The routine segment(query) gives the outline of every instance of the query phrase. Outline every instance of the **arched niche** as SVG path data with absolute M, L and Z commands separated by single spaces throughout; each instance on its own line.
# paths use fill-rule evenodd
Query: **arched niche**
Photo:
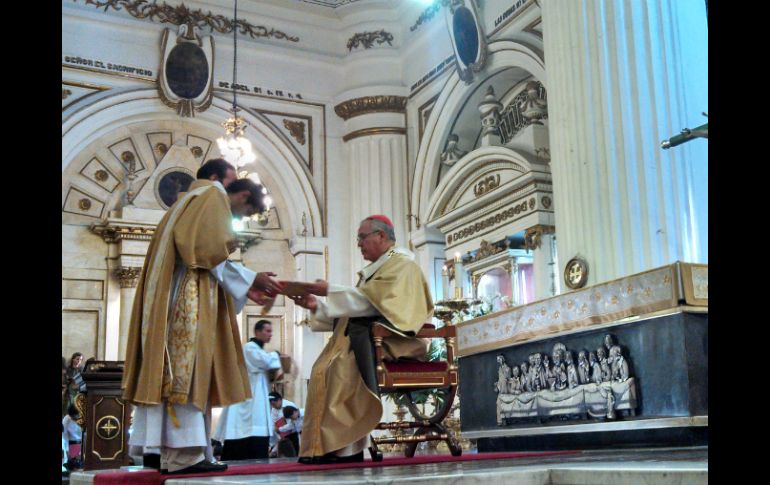
M 87 104 L 75 103 L 62 113 L 62 202 L 64 207 L 72 185 L 83 176 L 82 171 L 91 159 L 92 152 L 100 151 L 112 167 L 109 179 L 124 179 L 120 158 L 110 151 L 111 144 L 127 139 L 132 141 L 137 151 L 156 127 L 160 133 L 169 132 L 178 136 L 192 136 L 213 142 L 223 131 L 220 123 L 229 116 L 230 101 L 215 96 L 210 109 L 194 117 L 182 120 L 161 103 L 154 88 L 109 91 L 89 99 Z M 323 229 L 321 210 L 305 166 L 283 134 L 275 131 L 262 115 L 243 109 L 239 113 L 250 127 L 245 131 L 259 157 L 255 169 L 273 195 L 281 198 L 285 204 L 287 222 L 293 233 L 302 229 L 299 215 L 306 213 L 308 235 L 322 236 Z M 100 191 L 97 181 L 80 181 L 78 187 L 104 205 L 99 216 L 92 212 L 89 217 L 103 217 L 119 204 L 124 185 L 112 190 Z M 151 148 L 144 147 L 144 164 L 148 170 L 158 166 Z M 207 159 L 219 155 L 215 143 L 202 157 Z
M 506 147 L 484 147 L 467 154 L 457 162 L 439 184 L 429 202 L 426 219 L 428 226 L 439 230 L 443 233 L 447 252 L 464 252 L 478 248 L 482 239 L 516 233 L 537 225 L 552 225 L 553 214 L 550 171 L 546 163 Z
M 551 233 L 554 225 L 551 175 L 547 163 L 528 154 L 504 147 L 493 146 L 476 149 L 459 160 L 439 183 L 428 204 L 426 227 L 442 233 L 444 241 L 444 258 L 454 262 L 457 278 L 453 284 L 454 288 L 462 287 L 464 294 L 476 296 L 478 283 L 485 273 L 495 267 L 505 267 L 511 282 L 511 293 L 514 303 L 519 304 L 547 296 L 551 256 L 546 246 L 531 245 L 525 236 L 533 231 Z
M 216 97 L 207 111 L 192 118 L 180 119 L 160 101 L 156 89 L 108 90 L 73 104 L 62 113 L 62 293 L 62 329 L 69 345 L 92 350 L 98 358 L 121 360 L 135 284 L 154 226 L 166 210 L 156 201 L 154 181 L 172 169 L 194 174 L 202 162 L 219 155 L 215 139 L 223 134 L 222 121 L 229 117 L 230 101 Z M 250 238 L 256 233 L 261 240 L 258 245 L 245 245 L 231 257 L 259 270 L 270 270 L 291 278 L 295 271 L 294 258 L 285 242 L 306 226 L 308 236 L 322 239 L 322 213 L 306 166 L 288 141 L 260 114 L 243 108 L 239 113 L 250 127 L 245 131 L 259 156 L 255 170 L 270 191 L 278 211 L 276 226 L 250 227 Z M 275 334 L 276 348 L 291 354 L 296 344 L 291 302 L 281 297 L 267 316 L 282 329 Z M 135 203 L 128 211 L 122 199 L 126 191 L 126 163 L 120 156 L 126 150 L 134 155 L 138 171 L 134 185 Z M 240 317 L 243 336 L 248 338 L 248 328 L 261 313 L 255 305 L 247 305 Z M 83 199 L 88 199 L 86 214 L 76 206 Z M 68 199 L 73 189 L 80 190 L 84 195 Z M 74 201 L 76 211 L 67 212 Z M 164 145 L 163 151 L 156 148 L 159 143 Z
M 419 215 L 420 221 L 430 221 L 431 199 L 434 193 L 441 190 L 437 185 L 441 170 L 440 155 L 456 119 L 473 95 L 478 92 L 479 87 L 500 72 L 514 68 L 520 69 L 529 73 L 537 80 L 546 85 L 546 76 L 544 62 L 541 54 L 529 47 L 519 43 L 510 41 L 497 41 L 489 44 L 488 59 L 484 72 L 485 76 L 469 86 L 460 80 L 456 72 L 449 77 L 428 119 L 416 158 L 415 175 L 412 188 L 413 211 Z

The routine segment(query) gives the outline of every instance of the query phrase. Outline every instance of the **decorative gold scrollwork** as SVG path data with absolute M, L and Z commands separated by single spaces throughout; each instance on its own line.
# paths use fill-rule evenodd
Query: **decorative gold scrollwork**
M 380 31 L 357 33 L 355 34 L 348 40 L 347 47 L 349 51 L 361 45 L 366 49 L 369 49 L 373 47 L 375 42 L 378 44 L 382 44 L 386 42 L 391 46 L 394 39 L 393 35 L 387 32 L 383 29 L 379 30 Z
M 405 112 L 406 107 L 407 97 L 403 96 L 389 95 L 378 95 L 376 96 L 366 96 L 348 100 L 336 105 L 334 109 L 336 114 L 345 120 L 357 116 L 365 114 L 383 112 L 394 112 L 401 113 Z
M 500 174 L 493 174 L 485 177 L 477 183 L 474 187 L 474 193 L 476 197 L 478 197 L 500 186 Z
M 284 127 L 288 129 L 291 135 L 296 141 L 302 145 L 305 145 L 306 141 L 305 134 L 305 123 L 302 121 L 294 121 L 287 119 L 283 119 L 283 123 Z
M 157 21 L 161 23 L 169 23 L 176 26 L 187 25 L 191 27 L 208 28 L 224 34 L 232 32 L 235 26 L 232 19 L 219 15 L 213 15 L 211 11 L 204 14 L 201 9 L 191 10 L 183 4 L 174 6 L 163 3 L 159 5 L 155 2 L 150 3 L 146 0 L 85 0 L 86 5 L 92 5 L 98 8 L 120 10 L 124 8 L 132 16 L 139 19 L 147 18 L 152 21 Z M 244 19 L 237 19 L 237 29 L 241 34 L 248 35 L 252 38 L 265 37 L 270 38 L 283 39 L 293 42 L 298 42 L 300 37 L 290 36 L 279 30 L 259 25 L 253 25 Z
M 86 402 L 87 396 L 83 393 L 78 393 L 75 398 L 74 404 L 78 412 L 79 417 L 76 421 L 81 428 L 85 427 L 86 419 Z

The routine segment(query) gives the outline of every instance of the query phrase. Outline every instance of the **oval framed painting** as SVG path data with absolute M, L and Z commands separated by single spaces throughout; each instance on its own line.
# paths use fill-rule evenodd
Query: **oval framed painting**
M 181 192 L 186 192 L 191 184 L 195 179 L 194 175 L 187 169 L 179 167 L 175 167 L 165 171 L 156 178 L 155 185 L 155 193 L 158 203 L 165 209 L 171 207 L 177 200 Z

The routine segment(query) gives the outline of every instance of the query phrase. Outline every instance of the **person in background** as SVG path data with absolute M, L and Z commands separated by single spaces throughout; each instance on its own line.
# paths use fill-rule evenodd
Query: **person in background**
M 65 465 L 67 461 L 68 449 L 68 442 L 65 436 L 65 429 L 62 423 L 62 460 L 61 464 L 62 470 L 62 474 L 66 476 L 70 472 L 66 469 Z M 66 365 L 66 360 L 65 363 Z
M 276 422 L 276 432 L 281 440 L 287 439 L 290 440 L 295 450 L 298 452 L 300 444 L 299 443 L 299 437 L 302 429 L 303 419 L 300 413 L 300 410 L 293 406 L 288 406 L 288 405 L 283 408 L 283 417 Z
M 263 346 L 271 341 L 272 333 L 272 324 L 267 320 L 259 320 L 254 327 L 254 337 L 245 344 L 243 350 L 251 390 L 252 398 L 243 402 L 224 407 L 215 432 L 212 438 L 223 443 L 221 459 L 225 461 L 269 458 L 269 442 L 273 426 L 268 398 L 269 382 L 268 374 L 270 370 L 281 368 L 280 355 L 277 351 L 268 352 Z
M 70 405 L 66 416 L 62 419 L 63 432 L 63 436 L 68 445 L 68 451 L 67 458 L 70 460 L 75 460 L 80 459 L 82 438 L 82 429 L 76 421 L 81 417 L 77 409 L 74 405 Z
M 79 352 L 75 352 L 72 356 L 66 370 L 67 390 L 67 410 L 70 406 L 75 404 L 75 400 L 78 393 L 86 391 L 86 384 L 82 377 L 82 372 L 84 368 L 82 364 L 83 358 L 83 354 Z
M 62 356 L 62 387 L 61 394 L 62 407 L 61 416 L 62 418 L 67 415 L 68 404 L 69 398 L 68 400 L 67 369 L 67 362 L 66 357 Z
M 283 418 L 283 408 L 287 406 L 291 406 L 295 408 L 299 408 L 296 404 L 289 400 L 284 398 L 279 392 L 274 391 L 269 393 L 269 397 L 271 417 L 272 429 L 270 440 L 270 456 L 273 457 L 277 456 L 278 452 L 278 448 L 277 446 L 280 439 L 276 430 L 275 423 Z M 303 414 L 302 409 L 299 414 Z M 297 447 L 297 453 L 299 450 Z

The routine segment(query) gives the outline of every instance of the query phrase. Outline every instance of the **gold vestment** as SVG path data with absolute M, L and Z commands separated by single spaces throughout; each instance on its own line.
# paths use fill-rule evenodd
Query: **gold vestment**
M 362 378 L 347 334 L 348 318 L 340 318 L 334 327 L 332 336 L 313 366 L 310 377 L 303 430 L 301 436 L 300 456 L 307 457 L 320 456 L 340 449 L 368 435 L 380 421 L 382 414 L 382 405 L 378 396 L 369 389 Z M 407 256 L 391 250 L 388 259 L 371 277 L 357 286 L 380 314 L 387 319 L 389 327 L 405 335 L 386 341 L 384 346 L 391 359 L 402 357 L 423 358 L 427 348 L 425 342 L 412 337 L 432 315 L 433 305 L 427 283 L 419 266 Z
M 123 383 L 123 397 L 131 403 L 145 405 L 167 403 L 192 404 L 204 412 L 207 402 L 212 406 L 224 406 L 251 398 L 250 390 L 233 300 L 220 286 L 209 270 L 226 260 L 235 244 L 236 238 L 232 228 L 229 198 L 210 181 L 197 179 L 168 211 L 158 225 L 147 254 L 137 287 L 129 329 Z M 185 273 L 179 285 L 175 307 L 170 308 L 177 259 L 182 261 Z

